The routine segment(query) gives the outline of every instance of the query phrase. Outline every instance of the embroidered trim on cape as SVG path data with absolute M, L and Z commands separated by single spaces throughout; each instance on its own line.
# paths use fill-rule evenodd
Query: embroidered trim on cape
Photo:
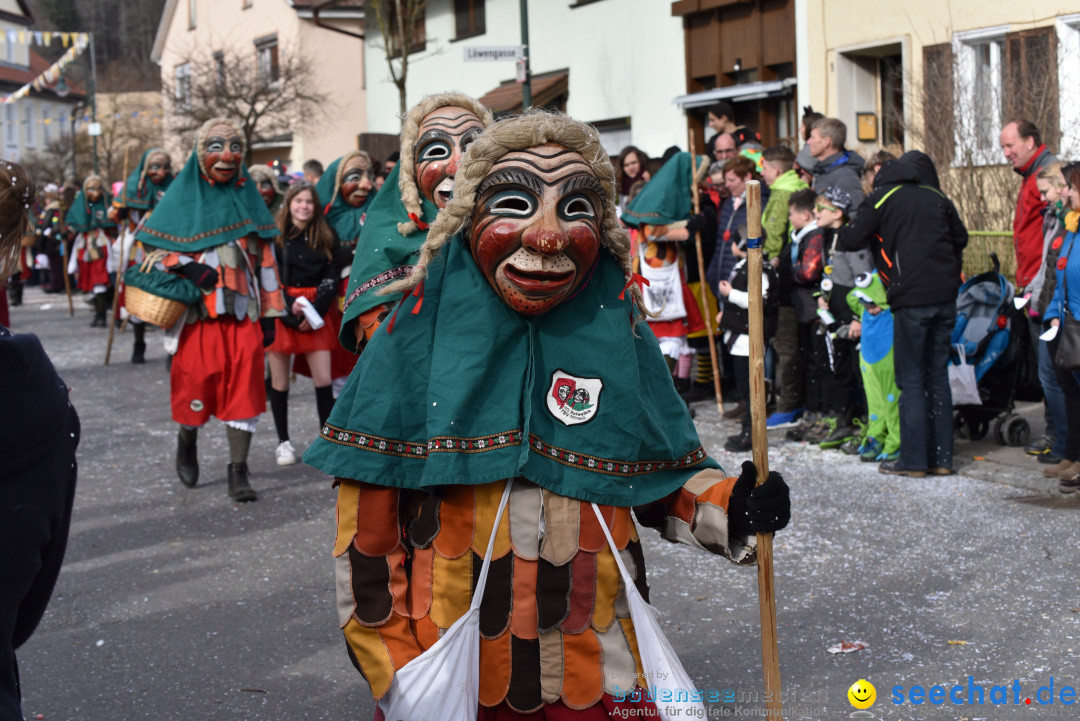
M 685 468 L 698 464 L 707 458 L 707 454 L 701 446 L 679 459 L 659 461 L 654 460 L 632 461 L 622 461 L 579 453 L 558 447 L 547 443 L 534 434 L 529 435 L 530 450 L 564 465 L 609 475 L 630 476 L 666 470 Z
M 375 287 L 401 278 L 405 278 L 411 276 L 413 265 L 405 265 L 396 267 L 380 273 L 362 284 L 355 289 L 344 302 L 343 307 L 343 312 L 362 294 Z
M 242 221 L 234 224 L 188 237 L 180 237 L 160 232 L 144 226 L 141 231 L 158 238 L 172 242 L 183 243 L 191 243 L 199 240 L 235 230 L 251 224 L 250 221 Z M 277 230 L 276 225 L 254 225 L 256 231 L 264 231 Z

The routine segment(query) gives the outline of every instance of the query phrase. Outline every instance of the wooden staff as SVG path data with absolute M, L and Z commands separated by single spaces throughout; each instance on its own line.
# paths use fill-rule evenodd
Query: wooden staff
M 107 346 L 104 363 L 107 367 L 109 363 L 114 335 L 120 297 L 122 288 L 123 274 L 126 269 L 127 261 L 124 252 L 124 242 L 123 233 L 118 233 L 118 239 L 120 250 L 117 262 L 116 280 L 114 286 L 114 296 L 108 325 Z M 125 148 L 122 178 L 125 185 L 127 180 L 128 158 L 129 147 Z M 128 223 L 125 218 L 124 223 Z
M 712 321 L 708 297 L 709 290 L 705 277 L 705 269 L 700 231 L 694 232 L 695 247 L 699 273 L 699 290 L 702 312 L 707 332 L 717 408 L 721 418 L 724 413 L 714 334 L 712 327 Z M 693 134 L 690 130 L 688 145 L 690 151 L 691 169 L 691 191 L 693 202 L 693 211 L 696 216 L 700 211 L 700 203 L 697 185 L 697 157 L 695 153 L 695 144 Z
M 750 366 L 752 457 L 757 470 L 757 485 L 763 484 L 769 472 L 767 446 L 765 374 L 764 369 L 764 300 L 762 294 L 762 273 L 763 269 L 761 211 L 761 190 L 759 180 L 746 182 L 748 270 Z M 772 533 L 758 533 L 757 538 L 757 554 L 765 697 L 769 719 L 782 719 L 781 686 L 779 666 L 774 578 L 772 563 Z
M 74 317 L 71 283 L 68 271 L 69 253 L 66 241 L 66 232 L 61 231 L 59 240 L 62 262 L 62 270 L 69 309 L 69 316 Z

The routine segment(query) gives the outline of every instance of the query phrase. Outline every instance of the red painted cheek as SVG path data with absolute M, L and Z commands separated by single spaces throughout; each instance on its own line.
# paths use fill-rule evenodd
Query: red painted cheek
M 207 154 L 205 160 L 205 165 L 207 169 L 211 168 L 217 163 L 222 160 L 222 153 L 218 152 L 211 152 Z
M 271 204 L 276 194 L 274 190 L 270 189 L 260 190 L 260 193 L 264 200 L 267 205 Z
M 589 225 L 579 225 L 571 228 L 567 234 L 569 241 L 565 253 L 575 260 L 579 268 L 584 271 L 591 267 L 599 251 L 599 234 L 595 228 Z
M 418 184 L 423 195 L 429 200 L 434 201 L 435 189 L 447 175 L 444 163 L 440 162 L 431 162 L 433 163 L 422 164 L 418 170 Z
M 480 229 L 475 237 L 474 248 L 474 256 L 482 272 L 491 279 L 498 265 L 521 246 L 519 229 L 515 223 L 507 221 L 496 221 Z

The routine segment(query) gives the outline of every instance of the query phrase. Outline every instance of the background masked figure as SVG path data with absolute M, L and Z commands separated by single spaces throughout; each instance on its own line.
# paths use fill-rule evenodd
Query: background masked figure
M 180 426 L 176 463 L 179 478 L 188 488 L 196 485 L 199 473 L 196 451 L 197 429 L 214 416 L 225 422 L 229 444 L 228 492 L 235 501 L 253 501 L 257 497 L 248 480 L 247 455 L 258 416 L 265 410 L 264 347 L 274 341 L 274 318 L 283 316 L 284 304 L 272 246 L 278 230 L 253 182 L 241 163 L 245 146 L 237 126 L 229 120 L 218 118 L 206 122 L 197 133 L 195 149 L 160 204 L 136 236 L 145 245 L 166 251 L 156 266 L 180 275 L 203 291 L 202 301 L 191 307 L 178 325 L 179 343 L 170 371 L 172 417 Z
M 470 97 L 457 93 L 446 93 L 427 97 L 410 110 L 403 123 L 400 161 L 393 168 L 382 190 L 370 204 L 363 234 L 357 249 L 344 304 L 344 316 L 339 337 L 344 348 L 359 353 L 400 295 L 379 295 L 382 288 L 409 275 L 420 247 L 426 238 L 429 226 L 449 200 L 463 153 L 471 141 L 492 122 L 491 112 Z
M 263 164 L 251 166 L 248 171 L 259 193 L 271 214 L 276 214 L 282 202 L 283 192 L 276 173 L 270 166 Z
M 614 172 L 595 129 L 562 116 L 534 112 L 493 124 L 468 148 L 450 203 L 433 226 L 410 278 L 386 290 L 408 294 L 371 340 L 306 461 L 338 478 L 336 546 L 339 618 L 351 657 L 378 699 L 390 692 L 397 670 L 426 651 L 467 610 L 488 539 L 495 534 L 491 569 L 479 614 L 479 718 L 496 720 L 543 710 L 541 718 L 609 718 L 629 710 L 644 718 L 656 714 L 652 704 L 612 699 L 649 680 L 641 675 L 636 638 L 614 556 L 618 552 L 644 596 L 648 593 L 642 549 L 630 511 L 671 539 L 709 550 L 746 565 L 755 559 L 753 531 L 778 529 L 788 521 L 787 488 L 777 474 L 752 493 L 753 465 L 738 479 L 728 478 L 703 449 L 685 406 L 680 402 L 658 345 L 642 319 L 641 296 L 630 272 L 629 239 L 616 221 Z M 509 478 L 514 480 L 506 511 L 496 527 L 496 511 Z M 599 505 L 615 547 L 608 544 L 589 502 Z
M 120 224 L 120 232 L 111 257 L 110 269 L 113 273 L 143 262 L 145 254 L 140 244 L 135 241 L 135 231 L 142 220 L 147 217 L 161 200 L 174 177 L 170 157 L 167 152 L 159 148 L 151 148 L 144 153 L 138 165 L 126 180 L 123 191 L 114 198 L 108 217 Z M 145 323 L 135 316 L 130 316 L 134 337 L 132 363 L 145 363 Z M 124 307 L 123 295 L 118 306 Z
M 116 234 L 116 224 L 106 216 L 111 201 L 105 180 L 100 175 L 90 175 L 84 181 L 82 190 L 77 194 L 66 216 L 66 224 L 76 235 L 68 266 L 68 273 L 78 273 L 78 285 L 80 292 L 91 293 L 95 315 L 91 327 L 105 327 L 111 287 L 108 264 L 111 243 Z

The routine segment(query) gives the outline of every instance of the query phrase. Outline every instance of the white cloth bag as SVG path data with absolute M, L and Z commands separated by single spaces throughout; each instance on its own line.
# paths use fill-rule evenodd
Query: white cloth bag
M 660 698 L 695 698 L 696 689 L 657 622 L 660 612 L 644 600 L 627 570 L 598 506 L 592 502 L 592 507 L 614 556 L 625 588 L 643 673 L 649 686 L 656 689 L 656 705 L 662 719 L 666 721 L 705 718 L 704 705 L 699 701 L 661 701 Z
M 378 704 L 386 721 L 476 721 L 479 702 L 479 610 L 486 585 L 496 536 L 512 488 L 512 480 L 508 480 L 500 504 L 469 609 L 429 648 L 397 671 L 389 689 Z
M 653 320 L 676 320 L 686 316 L 686 308 L 683 300 L 681 275 L 678 262 L 657 268 L 651 266 L 646 262 L 645 249 L 646 243 L 639 245 L 639 254 L 641 275 L 649 281 L 649 285 L 642 288 L 645 306 L 649 312 L 658 314 Z
M 981 397 L 978 390 L 974 365 L 966 363 L 966 355 L 963 345 L 955 345 L 960 361 L 959 365 L 954 364 L 950 361 L 948 368 L 948 375 L 953 405 L 982 405 Z

